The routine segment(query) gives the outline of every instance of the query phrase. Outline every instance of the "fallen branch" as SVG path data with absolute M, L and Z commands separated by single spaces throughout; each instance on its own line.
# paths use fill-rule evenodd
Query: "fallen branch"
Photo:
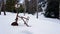
M 21 16 L 22 17 L 18 16 L 20 18 L 24 21 L 24 23 L 28 28 L 29 26 L 27 23 L 27 22 L 29 19 L 29 17 L 26 18 Z M 24 20 L 25 18 L 26 20 L 27 21 Z

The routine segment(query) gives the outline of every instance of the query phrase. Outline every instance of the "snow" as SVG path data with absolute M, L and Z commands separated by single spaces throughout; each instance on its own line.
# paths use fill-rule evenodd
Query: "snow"
M 19 22 L 18 20 L 19 26 L 11 26 L 11 23 L 15 21 L 16 15 L 16 13 L 5 12 L 7 13 L 7 15 L 3 15 L 3 11 L 1 16 L 0 14 L 0 34 L 60 34 L 60 20 L 51 18 L 48 18 L 44 17 L 40 12 L 39 14 L 39 18 L 37 20 L 36 15 L 37 14 L 33 15 L 29 14 L 26 13 L 25 17 L 28 17 L 29 15 L 29 19 L 28 24 L 32 27 L 28 27 L 22 23 L 24 23 L 19 17 Z M 24 14 L 23 13 L 19 13 L 19 16 L 24 16 Z
M 24 0 L 19 0 L 19 3 L 23 4 L 24 2 Z

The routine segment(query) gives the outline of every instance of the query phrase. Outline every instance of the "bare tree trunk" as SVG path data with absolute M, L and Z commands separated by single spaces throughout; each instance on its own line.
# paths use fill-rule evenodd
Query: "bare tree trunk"
M 38 0 L 37 1 L 37 20 L 38 18 Z
M 0 16 L 1 14 L 1 6 L 0 8 Z
M 2 1 L 0 1 L 0 16 L 1 14 L 1 13 Z
M 3 0 L 2 5 L 3 3 L 2 7 L 3 5 L 3 9 L 4 15 L 6 15 L 5 8 L 4 0 Z
M 0 14 L 1 16 L 1 12 L 0 10 Z
M 24 1 L 24 15 L 25 17 L 26 9 L 25 0 Z
M 0 16 L 1 14 L 1 2 L 0 4 Z
M 4 10 L 3 8 L 4 14 L 5 15 L 6 15 L 5 8 L 5 4 L 4 6 Z
M 60 18 L 60 3 L 59 5 L 59 20 Z

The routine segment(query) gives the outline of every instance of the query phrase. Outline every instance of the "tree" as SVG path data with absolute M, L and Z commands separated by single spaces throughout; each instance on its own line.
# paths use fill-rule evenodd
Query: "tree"
M 0 0 L 0 16 L 1 14 L 1 13 L 2 1 Z
M 6 3 L 6 9 L 7 11 L 11 11 L 11 12 L 15 10 L 15 5 L 17 0 L 7 0 Z
M 34 14 L 37 10 L 37 0 L 29 0 L 31 1 L 25 0 L 26 10 L 29 14 Z
M 51 0 L 53 1 L 49 1 L 48 4 L 45 14 L 46 17 L 58 18 L 59 18 L 59 2 L 55 0 Z
M 20 12 L 21 14 L 24 10 L 24 9 L 22 5 L 20 3 L 20 7 L 18 9 L 18 14 Z
M 37 1 L 37 20 L 38 18 L 38 0 Z
M 4 14 L 5 15 L 6 15 L 5 10 L 6 6 L 5 8 L 6 2 L 5 4 L 6 0 L 1 0 L 0 5 L 0 16 L 1 14 L 1 10 L 3 10 Z

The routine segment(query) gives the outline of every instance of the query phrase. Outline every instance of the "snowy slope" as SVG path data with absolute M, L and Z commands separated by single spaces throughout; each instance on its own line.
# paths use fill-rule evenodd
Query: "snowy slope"
M 14 13 L 7 12 L 7 15 L 5 16 L 3 15 L 3 11 L 1 16 L 0 14 L 0 34 L 60 34 L 60 20 L 56 19 L 49 18 L 45 18 L 43 15 L 39 14 L 39 18 L 37 20 L 36 15 L 26 14 L 26 18 L 28 15 L 30 17 L 28 23 L 31 27 L 26 27 L 28 26 L 24 25 L 22 20 L 20 18 L 18 22 L 19 24 L 19 26 L 11 26 L 11 23 L 15 21 L 16 14 Z M 23 16 L 23 13 L 18 14 L 22 16 Z

